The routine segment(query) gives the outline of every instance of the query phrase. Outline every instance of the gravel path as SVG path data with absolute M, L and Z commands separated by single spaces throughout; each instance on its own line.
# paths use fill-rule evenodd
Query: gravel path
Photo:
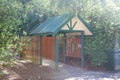
M 120 80 L 120 71 L 118 72 L 105 72 L 93 71 L 89 71 L 81 68 L 70 66 L 71 65 L 61 64 L 60 63 L 59 68 L 60 69 L 56 70 L 50 67 L 46 66 L 43 65 L 43 66 L 36 64 L 33 63 L 28 61 L 24 61 L 26 62 L 18 62 L 16 67 L 14 67 L 10 69 L 4 69 L 3 72 L 7 75 L 5 75 L 3 80 Z
M 120 72 L 114 72 L 116 73 L 109 72 L 105 72 L 91 71 L 86 70 L 78 68 L 72 67 L 68 67 L 70 68 L 64 68 L 65 70 L 60 73 L 65 72 L 67 72 L 69 74 L 68 77 L 69 78 L 63 78 L 66 80 L 120 80 Z M 57 78 L 55 79 L 57 80 Z M 61 80 L 63 80 L 62 78 Z

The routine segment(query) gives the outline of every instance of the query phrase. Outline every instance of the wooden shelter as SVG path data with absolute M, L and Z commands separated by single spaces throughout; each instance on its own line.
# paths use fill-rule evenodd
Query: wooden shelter
M 55 68 L 58 68 L 59 58 L 59 36 L 62 36 L 63 49 L 64 57 L 65 60 L 66 56 L 74 57 L 78 57 L 81 58 L 81 63 L 83 67 L 84 65 L 84 36 L 88 35 L 92 35 L 92 33 L 89 27 L 83 19 L 78 15 L 77 16 L 72 14 L 65 14 L 57 16 L 56 16 L 49 18 L 43 23 L 40 25 L 29 34 L 32 36 L 38 36 L 38 42 L 39 52 L 38 50 L 39 54 L 36 56 L 39 56 L 40 62 L 41 65 L 42 63 L 42 57 L 44 57 L 52 60 L 55 61 Z

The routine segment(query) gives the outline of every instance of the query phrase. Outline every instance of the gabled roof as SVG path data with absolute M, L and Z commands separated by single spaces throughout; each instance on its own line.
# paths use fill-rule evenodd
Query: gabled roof
M 70 21 L 74 21 L 73 22 L 75 27 L 76 25 L 78 26 L 73 28 L 73 30 L 79 30 L 84 31 L 86 35 L 92 35 L 92 33 L 88 27 L 89 27 L 85 22 L 79 15 L 78 18 L 74 18 L 76 17 L 72 14 L 64 14 L 62 15 L 61 15 L 49 18 L 43 23 L 36 28 L 36 29 L 32 31 L 30 35 L 45 35 L 43 34 L 48 35 L 54 35 L 60 31 L 65 30 L 69 30 L 69 29 L 68 25 Z

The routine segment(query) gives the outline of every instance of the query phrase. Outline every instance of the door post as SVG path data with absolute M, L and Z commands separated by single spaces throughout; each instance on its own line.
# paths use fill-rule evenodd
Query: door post
M 66 33 L 64 33 L 63 42 L 63 52 L 64 60 L 64 64 L 66 61 Z
M 55 37 L 55 69 L 57 70 L 58 69 L 59 59 L 59 43 L 57 35 Z
M 42 36 L 40 36 L 40 65 L 42 65 Z
M 85 60 L 84 47 L 84 31 L 81 31 L 81 57 L 82 55 L 81 60 L 81 65 L 83 68 L 85 64 Z

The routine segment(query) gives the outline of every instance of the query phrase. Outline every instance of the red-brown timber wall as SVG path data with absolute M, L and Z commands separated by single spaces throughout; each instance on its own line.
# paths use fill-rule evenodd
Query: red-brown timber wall
M 44 54 L 42 54 L 44 58 L 55 60 L 55 37 L 43 37 L 42 40 L 42 53 Z
M 22 57 L 22 59 L 27 59 L 31 60 L 36 63 L 40 63 L 40 36 L 34 36 L 30 37 L 26 36 L 21 37 L 22 39 L 23 48 L 22 46 L 23 49 L 21 53 Z M 55 38 L 53 37 L 42 37 L 42 57 L 45 58 L 53 60 L 55 60 Z
M 71 57 L 77 58 L 81 58 L 81 39 L 77 37 L 75 38 L 66 38 L 66 56 Z M 75 50 L 74 51 L 73 53 L 72 50 L 72 43 L 74 43 L 74 46 L 73 46 Z

